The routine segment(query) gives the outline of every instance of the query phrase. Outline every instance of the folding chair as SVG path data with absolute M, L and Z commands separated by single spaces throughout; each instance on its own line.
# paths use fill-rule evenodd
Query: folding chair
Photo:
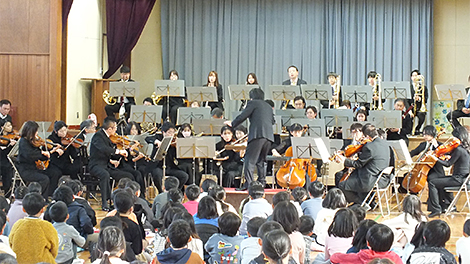
M 14 193 L 16 186 L 16 182 L 19 181 L 19 185 L 22 186 L 20 185 L 26 186 L 25 182 L 22 179 L 20 175 L 16 165 L 18 152 L 19 148 L 19 143 L 15 144 L 11 150 L 8 154 L 7 157 L 12 166 L 14 170 L 13 181 L 10 194 L 14 194 Z
M 387 204 L 387 208 L 388 212 L 387 216 L 390 215 L 390 206 L 389 201 L 390 203 L 389 198 L 388 195 L 389 187 L 393 185 L 396 189 L 395 175 L 391 174 L 394 168 L 395 167 L 391 166 L 390 167 L 386 167 L 379 175 L 373 187 L 369 192 L 363 201 L 361 205 L 361 206 L 365 206 L 367 204 L 370 208 L 370 204 L 374 199 L 377 194 L 378 200 L 378 202 L 381 213 L 382 216 L 386 216 L 383 211 L 382 202 L 382 200 L 384 197 Z M 389 184 L 387 184 L 387 186 L 383 188 L 379 188 L 379 184 L 378 186 L 380 179 L 385 175 L 390 175 L 391 177 Z M 397 203 L 398 201 L 398 194 L 396 193 Z M 395 192 L 397 191 L 395 188 Z
M 463 192 L 465 192 L 466 198 L 466 202 L 462 208 L 462 212 L 466 205 L 468 205 L 470 211 L 470 200 L 469 189 L 470 189 L 469 185 L 470 177 L 470 173 L 466 178 L 462 185 L 459 187 L 445 187 L 444 190 L 448 192 L 457 192 L 457 194 L 455 195 L 453 200 L 449 206 L 446 211 L 445 216 L 448 216 L 451 212 L 452 209 L 456 204 L 462 193 Z

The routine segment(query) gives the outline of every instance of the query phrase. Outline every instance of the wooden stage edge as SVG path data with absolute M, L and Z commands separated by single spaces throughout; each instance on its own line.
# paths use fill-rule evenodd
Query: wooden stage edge
M 233 205 L 238 212 L 240 205 L 243 200 L 249 196 L 247 191 L 236 191 L 235 188 L 224 188 L 226 192 L 226 202 L 227 202 Z M 265 191 L 265 197 L 268 201 L 268 202 L 272 204 L 272 199 L 275 194 L 279 192 L 285 191 L 285 189 L 276 189 L 266 188 Z

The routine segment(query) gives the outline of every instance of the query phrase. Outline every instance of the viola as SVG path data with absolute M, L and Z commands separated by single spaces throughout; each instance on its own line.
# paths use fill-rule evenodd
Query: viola
M 363 139 L 360 143 L 360 144 L 353 145 L 349 145 L 345 148 L 344 153 L 345 156 L 349 158 L 350 157 L 359 152 L 360 152 L 365 144 L 371 142 L 371 140 L 369 139 Z M 354 170 L 354 168 L 347 168 L 349 169 L 345 172 L 340 180 L 340 182 L 347 180 Z
M 457 138 L 451 138 L 445 143 L 441 145 L 432 152 L 428 152 L 426 149 L 423 153 L 418 159 L 418 160 L 412 169 L 409 175 L 405 177 L 402 183 L 402 187 L 409 191 L 416 193 L 420 192 L 424 188 L 427 181 L 427 177 L 429 172 L 434 166 L 438 159 L 444 159 L 446 154 L 452 151 L 460 145 L 460 140 Z M 439 136 L 443 133 L 439 133 L 438 136 Z
M 80 148 L 84 143 L 84 141 L 76 136 L 75 137 L 67 133 L 66 136 L 61 139 L 61 144 L 65 146 L 67 148 L 71 145 L 76 148 Z
M 306 172 L 310 177 L 310 182 L 315 181 L 317 178 L 315 167 L 311 163 L 311 159 L 295 159 L 291 158 L 282 165 L 276 174 L 277 183 L 282 187 L 292 189 L 304 186 L 306 181 Z M 286 151 L 285 156 L 288 157 L 293 157 L 293 151 L 291 145 Z

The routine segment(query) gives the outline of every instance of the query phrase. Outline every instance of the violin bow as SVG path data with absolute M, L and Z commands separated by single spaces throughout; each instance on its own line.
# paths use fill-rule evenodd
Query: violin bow
M 86 128 L 85 126 L 78 134 L 73 137 L 72 136 L 71 142 L 63 149 L 66 150 L 70 145 L 74 144 L 73 143 L 78 137 L 82 132 L 83 134 L 83 132 Z

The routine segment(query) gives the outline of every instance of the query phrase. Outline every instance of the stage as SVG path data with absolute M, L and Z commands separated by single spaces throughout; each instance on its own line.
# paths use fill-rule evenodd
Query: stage
M 248 190 L 246 191 L 236 191 L 235 188 L 224 188 L 226 192 L 226 202 L 232 204 L 238 212 L 240 205 L 241 201 L 248 197 Z M 272 204 L 272 200 L 274 195 L 279 192 L 285 191 L 285 189 L 265 189 L 265 199 L 269 201 L 268 202 Z

